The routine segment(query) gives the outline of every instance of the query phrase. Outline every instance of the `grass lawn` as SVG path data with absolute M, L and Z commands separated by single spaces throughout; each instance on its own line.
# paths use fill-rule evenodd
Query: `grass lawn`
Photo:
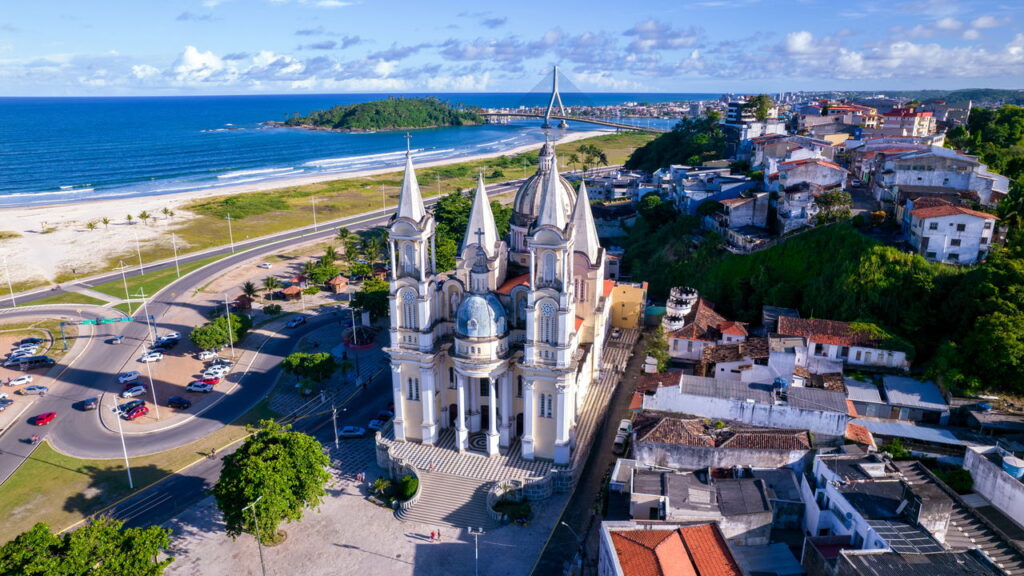
M 66 354 L 61 341 L 60 320 L 44 320 L 35 322 L 23 323 L 0 324 L 0 334 L 17 338 L 37 337 L 54 340 L 51 349 L 41 351 L 41 354 L 45 354 L 58 361 Z M 78 333 L 78 326 L 73 326 L 64 327 L 64 333 L 67 339 L 68 348 L 71 348 Z
M 148 298 L 178 278 L 177 273 L 173 266 L 162 270 L 148 271 L 142 275 L 136 274 L 127 278 L 128 292 L 133 296 L 138 294 L 141 289 Z M 92 286 L 93 290 L 121 299 L 125 297 L 124 281 L 118 280 L 113 282 Z M 184 275 L 201 267 L 225 257 L 225 255 L 217 255 L 181 265 L 181 274 Z M 118 308 L 127 311 L 127 305 L 123 308 Z
M 132 302 L 130 305 L 131 307 L 129 311 L 129 303 L 124 302 L 110 307 L 120 311 L 127 315 L 132 315 L 142 306 L 142 302 Z
M 5 519 L 0 525 L 0 542 L 7 542 L 36 523 L 43 522 L 56 530 L 67 528 L 130 494 L 123 460 L 80 460 L 57 453 L 44 442 L 22 466 L 0 487 L 0 517 Z M 233 423 L 194 443 L 153 455 L 131 459 L 133 479 L 136 487 L 141 489 L 204 457 L 213 448 L 222 448 L 242 438 L 247 434 L 245 425 L 276 416 L 263 401 Z
M 102 305 L 106 303 L 105 301 L 82 294 L 74 292 L 68 292 L 17 305 L 18 307 L 25 306 L 32 306 L 54 304 L 83 304 Z

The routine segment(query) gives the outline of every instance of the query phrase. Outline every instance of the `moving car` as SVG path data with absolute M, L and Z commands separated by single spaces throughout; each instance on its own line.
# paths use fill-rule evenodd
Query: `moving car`
M 288 321 L 285 328 L 294 328 L 303 324 L 306 322 L 306 318 L 303 316 L 296 316 Z
M 151 351 L 139 358 L 139 362 L 146 363 L 153 362 L 157 362 L 163 359 L 163 353 L 156 351 Z
M 366 433 L 366 429 L 361 427 L 355 426 L 346 426 L 338 430 L 338 436 L 341 438 L 359 438 L 364 437 Z
M 9 386 L 20 386 L 24 385 L 29 384 L 33 381 L 33 377 L 30 375 L 25 375 L 10 379 L 7 384 Z
M 48 424 L 54 420 L 56 416 L 56 412 L 46 412 L 36 416 L 32 419 L 32 423 L 37 426 L 43 426 Z
M 183 397 L 177 396 L 172 396 L 167 399 L 167 404 L 169 407 L 181 410 L 188 409 L 192 405 L 191 401 Z
M 123 414 L 124 419 L 130 421 L 135 419 L 141 416 L 148 414 L 149 410 L 148 406 L 144 405 L 140 405 L 124 413 Z
M 33 386 L 28 386 L 17 391 L 19 394 L 26 395 L 38 395 L 43 396 L 48 391 L 48 387 L 39 385 L 31 385 Z
M 143 400 L 139 399 L 135 399 L 118 405 L 117 410 L 122 415 L 126 413 L 139 406 L 143 406 L 147 403 Z
M 146 392 L 145 386 L 140 385 L 129 388 L 122 392 L 120 396 L 123 398 L 132 398 L 144 395 Z
M 128 383 L 137 380 L 141 377 L 141 373 L 138 371 L 130 371 L 121 374 L 118 378 L 118 382 L 122 384 Z
M 186 391 L 193 392 L 209 393 L 213 390 L 213 386 L 208 384 L 204 384 L 201 382 L 192 382 L 185 387 Z
M 107 341 L 109 344 L 116 345 L 121 344 L 123 341 L 124 337 L 120 335 L 111 338 Z
M 265 269 L 269 269 L 273 266 L 269 263 L 265 263 L 265 262 L 257 265 L 258 268 Z
M 210 350 L 205 350 L 197 353 L 197 359 L 201 361 L 205 361 L 213 359 L 217 357 L 217 352 Z
M 83 400 L 80 404 L 81 410 L 86 411 L 96 410 L 98 407 L 98 398 L 92 397 Z

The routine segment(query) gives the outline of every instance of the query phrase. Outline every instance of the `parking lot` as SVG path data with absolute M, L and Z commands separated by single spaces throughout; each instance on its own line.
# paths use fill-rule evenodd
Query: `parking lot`
M 29 409 L 37 397 L 33 395 L 23 395 L 18 392 L 29 386 L 43 384 L 40 376 L 46 370 L 37 370 L 25 371 L 0 365 L 0 407 L 0 430 L 4 430 L 21 417 L 30 414 Z M 49 336 L 47 332 L 41 330 L 25 329 L 19 329 L 9 332 L 0 332 L 0 357 L 6 357 L 17 344 L 25 338 L 43 338 L 48 339 L 40 344 L 36 354 L 41 355 L 46 355 L 53 344 L 48 340 Z M 13 380 L 17 382 L 26 376 L 31 377 L 32 381 L 15 386 L 8 385 Z

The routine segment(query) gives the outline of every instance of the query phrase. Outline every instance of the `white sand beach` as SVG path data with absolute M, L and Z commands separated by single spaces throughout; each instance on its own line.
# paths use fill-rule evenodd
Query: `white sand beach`
M 153 196 L 143 196 L 26 207 L 0 208 L 0 266 L 5 257 L 11 281 L 16 284 L 23 282 L 51 283 L 62 272 L 78 277 L 90 275 L 111 256 L 132 249 L 137 241 L 144 246 L 151 242 L 170 242 L 170 233 L 193 216 L 183 207 L 198 199 L 271 190 L 320 182 L 362 177 L 394 172 L 395 167 L 336 175 L 309 176 L 286 180 L 277 180 L 208 190 Z M 539 148 L 540 145 L 527 145 L 497 153 L 466 156 L 417 164 L 418 169 L 520 153 Z M 607 130 L 570 133 L 557 142 L 561 144 L 612 132 Z M 126 215 L 136 216 L 146 210 L 155 217 L 147 224 L 126 222 Z M 3 232 L 12 232 L 20 236 L 2 239 Z M 174 216 L 168 219 L 162 212 L 165 208 L 173 212 Z M 95 222 L 98 226 L 94 231 L 86 228 L 88 222 Z M 105 217 L 111 221 L 106 228 L 100 221 Z

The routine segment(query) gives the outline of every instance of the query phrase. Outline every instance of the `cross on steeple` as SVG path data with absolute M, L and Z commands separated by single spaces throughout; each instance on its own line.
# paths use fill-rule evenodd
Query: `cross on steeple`
M 482 239 L 485 234 L 484 230 L 480 227 L 478 227 L 476 231 L 474 233 L 477 237 L 477 244 L 481 246 L 483 246 L 483 244 Z
M 405 135 L 405 139 L 407 140 L 407 154 L 411 154 L 411 141 L 412 135 L 408 131 Z

